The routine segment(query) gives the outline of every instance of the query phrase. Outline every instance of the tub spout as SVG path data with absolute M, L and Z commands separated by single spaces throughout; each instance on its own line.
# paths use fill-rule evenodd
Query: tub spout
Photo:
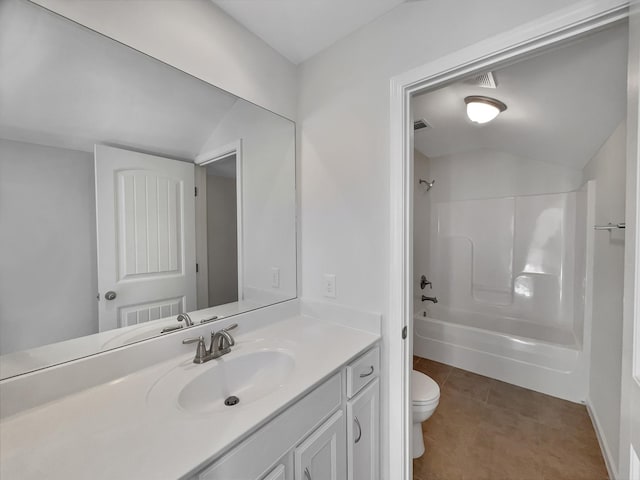
M 434 303 L 434 304 L 438 303 L 437 297 L 431 297 L 423 295 L 422 294 L 421 301 L 429 301 Z

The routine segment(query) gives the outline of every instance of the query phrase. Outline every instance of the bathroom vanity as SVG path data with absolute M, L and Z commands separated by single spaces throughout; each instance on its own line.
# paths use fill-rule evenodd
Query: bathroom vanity
M 245 440 L 225 455 L 194 475 L 197 479 L 218 480 L 235 478 L 272 480 L 299 479 L 304 480 L 345 478 L 362 480 L 378 478 L 379 418 L 379 348 L 374 347 L 351 362 Z
M 4 479 L 132 478 L 143 479 L 183 478 L 257 480 L 378 479 L 379 417 L 379 335 L 306 315 L 298 314 L 265 325 L 235 317 L 239 325 L 231 352 L 204 364 L 193 364 L 195 345 L 182 345 L 183 333 L 145 343 L 174 341 L 182 352 L 161 362 L 104 383 L 91 386 L 36 405 L 19 404 L 29 380 L 19 377 L 3 382 L 3 416 L 0 426 L 0 477 Z M 240 402 L 232 406 L 225 405 L 226 397 L 236 395 Z M 82 369 L 88 379 L 94 366 L 89 361 Z M 211 326 L 196 326 L 197 334 L 204 334 Z
M 0 479 L 137 479 L 312 480 L 377 479 L 379 474 L 380 315 L 313 306 L 297 298 L 295 123 L 25 0 L 0 1 L 0 42 L 13 54 L 0 57 L 0 171 L 0 262 L 9 281 L 0 284 Z M 231 350 L 202 364 L 194 363 L 197 340 L 235 325 Z

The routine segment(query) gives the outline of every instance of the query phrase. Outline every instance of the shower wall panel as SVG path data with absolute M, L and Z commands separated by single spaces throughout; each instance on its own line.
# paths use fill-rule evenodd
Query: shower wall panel
M 549 325 L 569 329 L 573 328 L 574 288 L 574 254 L 576 206 L 576 193 L 567 193 L 523 196 L 433 203 L 432 212 L 431 260 L 434 277 L 434 291 L 442 304 L 456 310 L 476 312 Z

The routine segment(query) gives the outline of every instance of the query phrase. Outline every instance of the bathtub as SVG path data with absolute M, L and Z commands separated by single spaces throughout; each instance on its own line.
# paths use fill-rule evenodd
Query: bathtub
M 573 332 L 542 323 L 506 317 L 497 317 L 475 313 L 453 310 L 445 306 L 436 305 L 414 313 L 414 355 L 440 362 L 523 387 L 575 402 L 584 402 L 587 393 L 588 369 L 588 359 Z

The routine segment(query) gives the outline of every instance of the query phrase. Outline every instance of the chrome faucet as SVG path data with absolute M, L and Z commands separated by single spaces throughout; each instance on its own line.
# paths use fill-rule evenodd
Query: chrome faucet
M 185 325 L 186 327 L 190 327 L 194 325 L 194 324 L 190 317 L 187 313 L 180 313 L 177 317 L 177 321 L 180 322 L 184 320 L 185 321 Z
M 213 358 L 217 358 L 225 354 L 230 352 L 231 347 L 235 345 L 235 341 L 231 335 L 231 334 L 227 331 L 237 327 L 237 323 L 225 329 L 223 329 L 217 332 L 212 332 L 211 337 L 211 344 L 209 349 L 209 353 Z
M 211 331 L 211 343 L 209 348 L 206 347 L 205 341 L 203 336 L 183 340 L 182 344 L 198 343 L 196 353 L 193 362 L 197 364 L 201 364 L 220 357 L 230 352 L 231 351 L 231 347 L 235 345 L 235 341 L 228 331 L 238 327 L 237 323 L 230 326 L 217 332 Z
M 433 302 L 434 304 L 438 303 L 438 301 L 437 297 L 431 297 L 423 295 L 422 294 L 421 300 L 422 302 L 427 301 Z

